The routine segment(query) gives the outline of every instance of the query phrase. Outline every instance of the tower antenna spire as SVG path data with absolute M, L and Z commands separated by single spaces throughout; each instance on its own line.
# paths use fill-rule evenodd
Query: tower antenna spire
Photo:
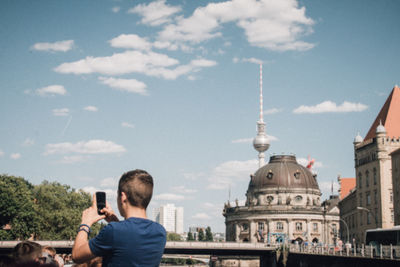
M 259 168 L 260 168 L 265 164 L 264 157 L 264 153 L 269 147 L 270 146 L 268 138 L 265 132 L 265 124 L 263 118 L 263 96 L 262 75 L 262 64 L 260 64 L 260 114 L 259 119 L 257 123 L 257 135 L 254 139 L 253 142 L 253 146 L 259 153 L 258 157 L 259 159 Z
M 263 86 L 262 71 L 263 71 L 262 68 L 262 64 L 260 64 L 260 78 L 259 76 L 260 84 L 260 117 L 259 121 L 262 122 L 263 122 Z

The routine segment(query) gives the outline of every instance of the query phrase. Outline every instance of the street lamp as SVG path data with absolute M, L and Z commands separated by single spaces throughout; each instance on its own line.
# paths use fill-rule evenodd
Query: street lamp
M 360 210 L 365 211 L 369 213 L 374 216 L 375 222 L 375 226 L 378 227 L 378 224 L 376 214 L 371 211 L 370 209 L 363 207 L 357 207 L 357 210 Z

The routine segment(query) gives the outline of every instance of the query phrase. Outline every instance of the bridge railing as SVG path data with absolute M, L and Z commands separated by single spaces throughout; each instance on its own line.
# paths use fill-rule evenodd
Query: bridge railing
M 321 245 L 317 245 L 293 244 L 289 244 L 289 251 L 293 252 L 313 254 L 329 255 L 342 256 L 365 257 L 375 258 L 390 259 L 395 259 L 400 260 L 400 246 L 386 245 L 377 245 L 379 246 L 369 245 L 365 246 L 364 244 L 356 248 L 344 245 L 343 247 L 340 247 L 332 245 L 327 245 L 323 246 Z

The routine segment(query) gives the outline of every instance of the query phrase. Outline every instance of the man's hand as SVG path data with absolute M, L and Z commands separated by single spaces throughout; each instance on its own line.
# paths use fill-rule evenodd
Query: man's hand
M 108 222 L 118 222 L 119 220 L 117 216 L 113 210 L 112 209 L 108 202 L 106 200 L 106 207 L 101 210 L 101 212 L 105 213 L 105 220 Z
M 87 224 L 89 227 L 93 224 L 102 219 L 105 219 L 106 216 L 104 215 L 98 215 L 97 210 L 96 194 L 94 194 L 93 197 L 92 206 L 87 209 L 83 211 L 82 215 L 82 219 L 81 223 L 83 224 Z

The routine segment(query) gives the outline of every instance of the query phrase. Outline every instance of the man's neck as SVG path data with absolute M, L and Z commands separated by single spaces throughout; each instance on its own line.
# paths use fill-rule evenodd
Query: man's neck
M 125 219 L 132 217 L 147 219 L 146 210 L 142 208 L 131 206 L 130 205 L 126 207 L 125 214 Z

